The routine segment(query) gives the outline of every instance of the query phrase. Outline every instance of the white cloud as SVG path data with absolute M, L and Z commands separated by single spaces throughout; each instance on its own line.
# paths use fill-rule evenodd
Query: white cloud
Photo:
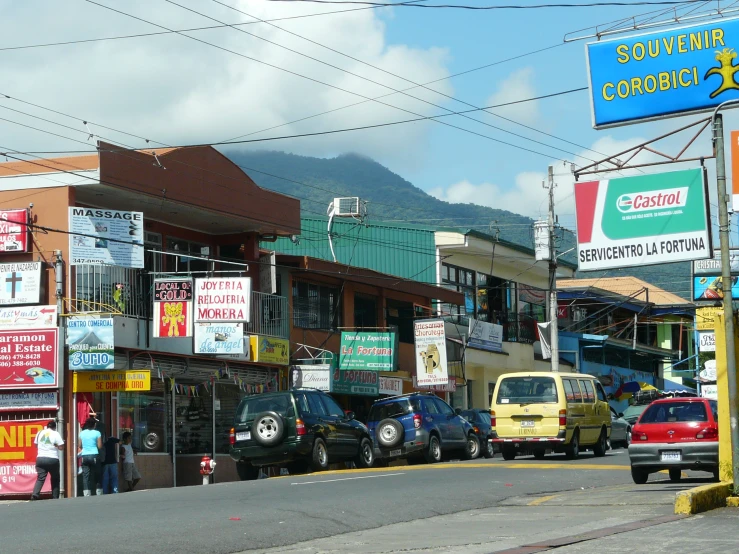
M 516 71 L 511 74 L 499 84 L 498 90 L 487 99 L 485 105 L 490 106 L 503 104 L 536 96 L 536 90 L 534 86 L 534 68 L 527 67 Z M 534 101 L 500 108 L 492 109 L 493 112 L 518 122 L 530 125 L 536 122 L 539 116 L 538 103 Z

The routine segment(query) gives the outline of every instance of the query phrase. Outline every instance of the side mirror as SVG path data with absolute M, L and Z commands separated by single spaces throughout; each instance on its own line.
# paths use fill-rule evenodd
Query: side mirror
M 352 411 L 347 411 L 346 410 L 345 415 L 348 420 L 352 420 L 355 419 L 355 413 Z
M 623 412 L 619 412 L 621 413 L 618 413 L 618 417 L 621 418 L 624 416 Z
M 457 415 L 461 415 L 462 411 L 460 408 L 457 408 L 456 407 L 455 412 Z

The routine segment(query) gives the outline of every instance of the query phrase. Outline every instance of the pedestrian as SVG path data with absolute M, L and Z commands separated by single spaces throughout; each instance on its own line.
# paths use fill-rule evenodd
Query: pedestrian
M 38 448 L 36 462 L 36 471 L 38 476 L 32 493 L 31 500 L 39 500 L 41 490 L 46 480 L 48 474 L 51 478 L 52 498 L 58 499 L 60 494 L 60 468 L 59 453 L 63 448 L 64 442 L 61 436 L 56 430 L 56 421 L 50 421 L 45 428 L 40 431 L 36 436 L 34 442 Z
M 83 484 L 83 496 L 91 496 L 91 490 L 89 486 L 98 484 L 97 467 L 97 461 L 99 456 L 99 452 L 102 447 L 102 437 L 100 432 L 96 428 L 96 419 L 93 417 L 88 417 L 82 430 L 79 435 L 79 452 L 82 456 Z
M 102 475 L 103 486 L 103 494 L 116 494 L 119 492 L 118 487 L 118 462 L 123 456 L 123 448 L 119 446 L 120 440 L 116 437 L 109 437 L 104 443 L 105 456 L 102 465 L 103 470 Z
M 128 492 L 133 491 L 135 487 L 142 477 L 135 466 L 134 457 L 135 453 L 131 445 L 132 439 L 132 434 L 129 432 L 125 432 L 122 436 L 123 443 L 122 448 L 124 456 L 123 457 L 123 479 L 128 483 Z

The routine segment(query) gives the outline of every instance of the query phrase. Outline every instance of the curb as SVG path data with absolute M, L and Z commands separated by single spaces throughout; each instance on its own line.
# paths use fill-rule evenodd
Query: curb
M 696 487 L 676 494 L 674 509 L 675 514 L 691 515 L 727 506 L 727 498 L 729 494 L 730 483 L 726 482 L 722 482 Z
M 726 502 L 726 506 L 728 507 L 732 507 L 736 508 L 739 507 L 739 497 L 727 497 Z

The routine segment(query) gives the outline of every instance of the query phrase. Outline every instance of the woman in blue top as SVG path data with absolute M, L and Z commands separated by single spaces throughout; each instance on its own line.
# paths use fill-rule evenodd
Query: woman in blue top
M 83 492 L 84 496 L 91 496 L 91 492 L 90 485 L 98 482 L 96 474 L 97 459 L 99 455 L 99 451 L 102 447 L 102 437 L 100 432 L 95 429 L 96 425 L 96 419 L 90 416 L 86 421 L 82 430 L 79 435 L 79 452 L 82 456 L 83 484 Z

